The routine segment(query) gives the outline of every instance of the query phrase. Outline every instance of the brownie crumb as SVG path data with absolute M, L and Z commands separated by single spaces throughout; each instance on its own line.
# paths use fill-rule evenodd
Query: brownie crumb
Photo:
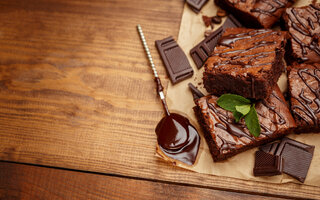
M 209 17 L 205 15 L 204 16 L 203 14 L 202 19 L 206 27 L 209 27 L 212 21 L 211 22 L 212 18 L 213 17 Z
M 219 9 L 218 9 L 216 15 L 220 17 L 224 17 L 228 14 L 227 13 L 225 10 Z

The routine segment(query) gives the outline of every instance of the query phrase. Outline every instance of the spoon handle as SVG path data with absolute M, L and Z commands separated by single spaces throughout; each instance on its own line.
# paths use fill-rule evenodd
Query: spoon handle
M 163 91 L 163 87 L 161 83 L 161 81 L 159 77 L 153 61 L 150 51 L 146 42 L 145 37 L 142 30 L 141 26 L 138 23 L 137 27 L 139 35 L 146 53 L 154 75 L 156 84 L 157 84 L 157 92 L 161 100 L 167 116 L 169 116 L 170 115 L 165 98 Z

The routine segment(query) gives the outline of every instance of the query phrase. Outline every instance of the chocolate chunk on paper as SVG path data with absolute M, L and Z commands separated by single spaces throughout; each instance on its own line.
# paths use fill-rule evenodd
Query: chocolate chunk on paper
M 279 146 L 275 155 L 280 156 L 284 159 L 284 161 L 283 172 L 295 178 L 301 182 L 304 182 L 306 178 L 313 156 L 315 146 L 304 144 L 300 142 L 293 140 L 289 138 L 284 138 L 279 145 Z
M 202 67 L 204 63 L 211 54 L 223 33 L 226 28 L 239 27 L 243 26 L 231 15 L 229 15 L 223 25 L 216 30 L 214 31 L 197 45 L 190 50 L 190 54 L 198 69 Z
M 283 164 L 283 160 L 281 156 L 274 155 L 267 153 L 263 151 L 256 151 L 255 156 L 255 163 L 253 171 L 254 176 L 267 176 L 280 175 L 282 172 Z
M 209 0 L 186 0 L 187 3 L 191 8 L 194 12 L 199 13 L 201 9 L 208 1 Z
M 192 76 L 193 74 L 193 70 L 184 52 L 183 51 L 174 39 L 171 36 L 162 40 L 157 40 L 155 43 L 162 60 L 166 69 L 168 75 L 172 83 L 173 84 L 186 79 Z

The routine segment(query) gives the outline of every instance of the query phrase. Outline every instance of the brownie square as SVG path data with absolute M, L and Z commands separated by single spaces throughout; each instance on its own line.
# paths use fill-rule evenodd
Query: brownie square
M 307 132 L 316 132 L 320 131 L 320 94 L 320 64 L 294 64 L 289 68 L 288 77 L 288 84 L 290 97 L 291 109 L 296 122 L 298 126 L 296 133 Z
M 269 28 L 276 22 L 277 22 L 282 15 L 286 7 L 290 6 L 296 1 L 292 0 L 215 0 L 215 4 L 226 10 L 234 15 L 240 20 L 242 24 L 246 25 L 247 27 L 260 28 Z
M 303 7 L 287 8 L 285 11 L 283 18 L 285 26 L 289 33 L 290 38 L 288 44 L 286 54 L 286 59 L 290 64 L 294 61 L 309 63 L 320 62 L 320 47 L 319 49 L 320 41 L 320 26 L 319 22 L 320 12 L 320 4 L 312 4 Z
M 283 56 L 284 54 L 284 47 L 286 43 L 287 34 L 284 32 L 266 29 L 228 28 L 225 32 L 215 48 L 213 53 L 207 60 L 204 65 L 205 68 L 203 82 L 204 80 L 204 86 L 209 93 L 217 95 L 228 93 L 238 94 L 247 98 L 260 99 L 264 99 L 270 94 L 273 87 L 284 70 Z
M 244 119 L 240 120 L 239 123 L 235 123 L 232 113 L 221 108 L 217 104 L 218 96 L 211 95 L 203 97 L 195 101 L 196 105 L 194 108 L 198 121 L 202 128 L 212 156 L 214 161 L 219 161 L 224 160 L 246 150 L 275 140 L 282 137 L 292 131 L 292 130 L 296 125 L 282 94 L 278 86 L 276 85 L 269 97 L 256 103 L 256 107 L 261 128 L 261 134 L 257 137 L 252 136 L 249 132 L 245 124 Z

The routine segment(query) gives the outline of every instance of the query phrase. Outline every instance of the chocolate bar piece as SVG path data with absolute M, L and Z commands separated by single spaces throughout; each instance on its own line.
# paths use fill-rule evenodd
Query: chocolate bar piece
M 162 60 L 165 66 L 168 76 L 169 76 L 172 83 L 173 84 L 186 79 L 192 76 L 193 74 L 193 70 L 184 52 L 183 51 L 173 38 L 171 36 L 162 40 L 157 40 L 155 43 Z
M 217 105 L 217 101 L 218 97 L 213 95 L 209 95 L 201 98 L 195 101 L 196 106 L 194 110 L 199 123 L 203 130 L 204 136 L 207 142 L 209 149 L 214 161 L 219 161 L 224 160 L 237 154 L 257 146 L 259 146 L 278 139 L 291 132 L 296 127 L 295 122 L 292 116 L 281 92 L 278 86 L 275 85 L 274 89 L 268 98 L 265 99 L 256 103 L 255 106 L 258 116 L 261 128 L 261 133 L 257 138 L 251 135 L 245 124 L 245 120 L 241 119 L 237 124 L 235 121 L 232 112 L 223 109 Z
M 256 151 L 255 158 L 255 165 L 253 171 L 254 176 L 268 176 L 279 175 L 282 173 L 283 161 L 282 157 L 275 155 L 270 154 L 263 151 Z
M 191 7 L 194 12 L 199 13 L 202 8 L 208 1 L 209 0 L 186 0 L 187 4 Z
M 315 146 L 304 144 L 300 142 L 293 140 L 289 138 L 284 138 L 279 145 L 279 146 L 275 155 L 280 156 L 284 159 L 284 161 L 283 172 L 295 178 L 301 182 L 303 183 L 305 180 L 312 160 Z
M 265 153 L 269 153 L 269 154 L 273 155 L 275 154 L 277 149 L 280 142 L 277 141 L 277 142 L 272 143 L 264 145 L 259 147 L 259 150 L 265 152 Z
M 238 27 L 242 27 L 242 25 L 231 15 L 230 14 L 222 26 L 212 33 L 197 45 L 190 50 L 190 54 L 196 65 L 198 69 L 202 67 L 204 63 L 211 54 L 213 51 L 218 41 L 226 28 Z
M 200 98 L 204 96 L 204 94 L 200 91 L 191 83 L 188 84 L 188 85 L 191 92 L 192 92 L 193 98 L 195 100 Z

